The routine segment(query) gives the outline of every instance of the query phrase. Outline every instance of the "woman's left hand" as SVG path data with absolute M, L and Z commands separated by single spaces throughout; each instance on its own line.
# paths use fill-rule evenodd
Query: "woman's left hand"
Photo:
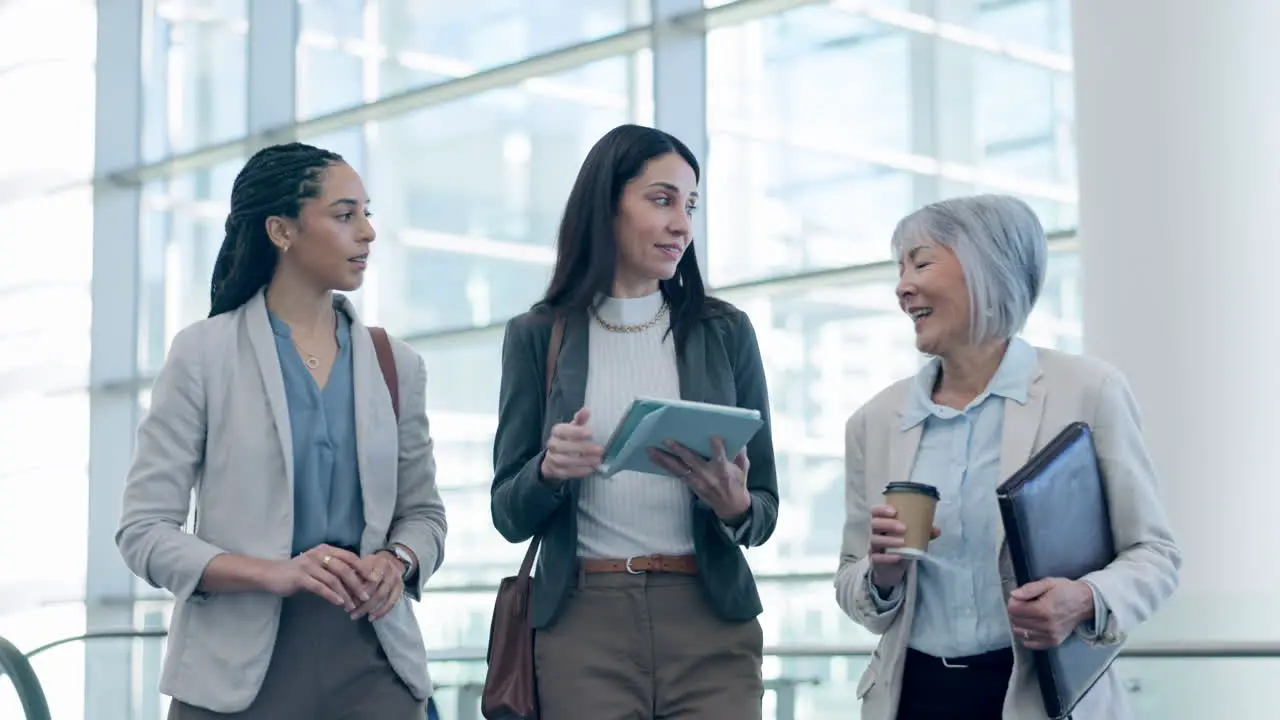
M 654 463 L 674 476 L 683 478 L 695 494 L 711 508 L 722 522 L 736 521 L 744 516 L 750 509 L 751 497 L 747 487 L 747 477 L 750 466 L 745 447 L 731 460 L 727 458 L 723 439 L 714 435 L 711 439 L 712 457 L 708 460 L 675 441 L 667 440 L 666 445 L 670 454 L 654 450 L 649 450 Z
M 356 621 L 367 615 L 371 621 L 381 619 L 399 602 L 404 590 L 402 579 L 404 567 L 400 560 L 388 551 L 380 551 L 374 554 L 360 559 L 358 569 L 360 573 L 369 583 L 367 590 L 369 598 L 351 613 L 351 618 Z
M 1093 596 L 1091 588 L 1085 582 L 1056 578 L 1048 578 L 1021 586 L 1012 592 L 1008 604 L 1008 611 L 1014 635 L 1025 647 L 1034 650 L 1044 650 L 1057 647 L 1083 622 L 1093 617 Z

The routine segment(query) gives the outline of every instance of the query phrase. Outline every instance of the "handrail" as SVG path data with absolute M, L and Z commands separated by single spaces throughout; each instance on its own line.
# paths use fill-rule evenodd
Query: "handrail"
M 0 637 L 0 677 L 7 673 L 13 677 L 27 720 L 51 720 L 45 696 L 29 660 L 46 651 L 69 643 L 113 639 L 161 639 L 168 636 L 167 628 L 139 630 L 131 629 L 95 631 L 60 639 L 40 646 L 25 654 Z M 1249 658 L 1280 658 L 1280 642 L 1233 642 L 1219 643 L 1197 642 L 1133 643 L 1121 651 L 1122 656 L 1137 658 L 1181 659 Z M 867 657 L 875 651 L 874 645 L 795 644 L 765 648 L 764 656 L 793 658 Z M 822 683 L 822 678 L 785 676 L 765 679 L 766 691 L 774 693 L 778 720 L 796 720 L 797 686 Z M 477 719 L 481 684 L 470 682 L 455 686 L 458 717 L 467 720 Z M 485 662 L 485 648 L 454 648 L 441 651 L 427 651 L 428 659 L 437 662 Z
M 49 707 L 41 685 L 27 657 L 6 639 L 0 636 L 0 676 L 8 675 L 11 679 L 27 720 L 51 720 Z
M 157 639 L 166 638 L 168 634 L 168 629 L 151 629 L 147 630 L 126 630 L 98 631 L 62 638 L 40 646 L 26 653 L 26 658 L 30 659 L 42 653 L 60 646 L 76 642 L 112 639 L 145 639 L 152 638 Z
M 1149 641 L 1128 643 L 1121 651 L 1121 656 L 1138 659 L 1280 659 L 1280 641 Z M 765 656 L 784 658 L 858 657 L 870 656 L 877 649 L 875 644 L 822 644 L 790 644 L 769 646 L 764 649 Z M 123 629 L 90 632 L 57 640 L 38 647 L 24 655 L 28 660 L 50 649 L 73 642 L 112 639 L 157 639 L 168 637 L 167 629 L 130 630 Z M 486 660 L 487 652 L 484 647 L 460 647 L 441 650 L 428 650 L 428 660 L 440 662 L 478 662 Z

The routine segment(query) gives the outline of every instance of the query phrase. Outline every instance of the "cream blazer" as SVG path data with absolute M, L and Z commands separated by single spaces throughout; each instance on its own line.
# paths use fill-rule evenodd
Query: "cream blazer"
M 1177 588 L 1181 558 L 1163 509 L 1156 472 L 1142 440 L 1138 408 L 1121 373 L 1099 360 L 1038 348 L 1038 362 L 1025 405 L 1005 399 L 1000 474 L 1006 479 L 1072 421 L 1085 421 L 1091 425 L 1106 489 L 1118 558 L 1105 568 L 1087 576 L 1109 610 L 1109 619 L 1099 636 L 1102 643 L 1122 643 L 1132 629 L 1152 616 Z M 881 638 L 857 689 L 864 720 L 893 720 L 897 713 L 906 650 L 915 608 L 916 568 L 909 568 L 904 602 L 888 612 L 878 613 L 868 591 L 870 507 L 882 503 L 886 483 L 908 480 L 922 433 L 922 423 L 902 431 L 901 422 L 912 379 L 893 384 L 857 411 L 848 421 L 846 432 L 846 518 L 840 562 L 835 583 L 838 604 L 849 617 Z M 1033 720 L 1047 718 L 1029 653 L 1011 638 L 1016 658 L 1002 717 L 1006 720 Z M 1132 717 L 1125 690 L 1112 669 L 1077 706 L 1073 720 L 1126 720 Z M 1016 585 L 1003 533 L 996 547 L 1006 599 Z
M 199 594 L 195 591 L 208 562 L 225 552 L 261 558 L 287 559 L 291 552 L 293 520 L 291 432 L 283 378 L 262 292 L 241 308 L 188 326 L 175 337 L 164 366 L 153 385 L 150 408 L 139 428 L 134 459 L 126 485 L 116 540 L 127 567 L 149 584 L 172 591 L 175 603 L 160 687 L 161 692 L 189 704 L 221 713 L 239 712 L 251 704 L 264 681 L 279 623 L 282 599 L 263 592 Z M 391 340 L 399 379 L 401 417 L 398 426 L 369 332 L 344 299 L 350 317 L 358 460 L 365 524 L 359 550 L 363 556 L 395 542 L 409 547 L 419 559 L 418 583 L 405 591 L 414 598 L 443 559 L 446 526 L 445 511 L 436 486 L 433 450 L 425 409 L 425 362 L 405 342 Z M 408 597 L 372 626 L 391 665 L 416 697 L 425 699 L 431 692 L 424 641 Z M 184 531 L 194 490 L 199 522 L 192 533 Z

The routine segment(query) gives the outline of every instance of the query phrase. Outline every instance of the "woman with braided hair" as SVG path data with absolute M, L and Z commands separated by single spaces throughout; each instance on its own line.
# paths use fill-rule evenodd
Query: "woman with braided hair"
M 125 562 L 141 579 L 174 593 L 174 610 L 160 690 L 171 697 L 170 719 L 421 719 L 431 688 L 421 631 L 403 593 L 415 598 L 442 560 L 447 521 L 436 485 L 432 443 L 425 411 L 425 365 L 409 346 L 361 324 L 350 302 L 340 294 L 360 287 L 375 236 L 361 178 L 339 155 L 313 146 L 295 143 L 264 148 L 252 157 L 234 181 L 225 237 L 213 271 L 210 316 L 178 333 L 152 390 L 150 409 L 140 426 L 116 539 Z M 195 519 L 190 532 L 183 531 L 194 496 Z

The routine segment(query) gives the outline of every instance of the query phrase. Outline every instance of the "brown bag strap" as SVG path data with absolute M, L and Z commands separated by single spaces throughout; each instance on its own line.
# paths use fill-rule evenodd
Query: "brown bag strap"
M 400 418 L 398 373 L 393 352 L 388 335 L 385 329 L 381 327 L 368 327 L 373 342 L 378 363 L 387 388 L 389 392 L 394 414 L 398 423 Z
M 558 317 L 555 321 L 551 330 L 546 360 L 545 379 L 545 389 L 544 408 L 548 402 L 562 344 L 565 328 L 565 321 L 563 317 Z
M 561 316 L 556 318 L 551 331 L 546 360 L 545 377 L 544 410 L 549 404 L 549 399 L 565 331 L 565 319 Z M 541 538 L 536 534 L 530 541 L 529 545 L 519 571 L 518 578 L 525 579 L 530 576 Z

